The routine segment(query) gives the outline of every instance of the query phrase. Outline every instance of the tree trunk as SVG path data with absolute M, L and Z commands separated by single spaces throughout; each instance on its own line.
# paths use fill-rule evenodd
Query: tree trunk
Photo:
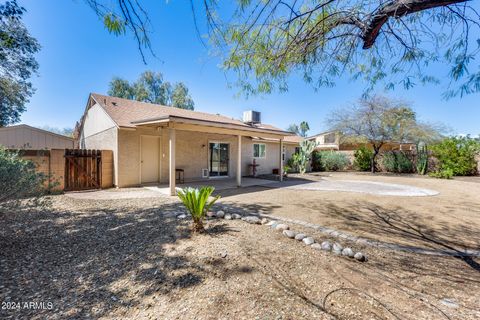
M 375 173 L 376 171 L 376 158 L 379 152 L 379 150 L 378 149 L 374 147 L 374 151 L 371 161 L 371 173 Z
M 374 153 L 371 159 L 371 173 L 375 173 L 375 160 L 376 154 Z

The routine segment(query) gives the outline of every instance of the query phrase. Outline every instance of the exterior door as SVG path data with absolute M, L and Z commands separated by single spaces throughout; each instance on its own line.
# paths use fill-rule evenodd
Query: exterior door
M 153 136 L 141 136 L 141 183 L 158 182 L 159 180 L 159 163 L 160 159 L 159 150 L 159 137 Z
M 223 143 L 209 143 L 209 173 L 210 177 L 229 176 L 229 144 Z

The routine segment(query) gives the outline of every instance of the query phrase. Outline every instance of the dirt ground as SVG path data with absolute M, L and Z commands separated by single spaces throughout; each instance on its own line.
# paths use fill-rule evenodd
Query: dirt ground
M 478 260 L 449 257 L 435 257 L 369 248 L 354 248 L 366 252 L 370 261 L 363 263 L 310 248 L 262 225 L 253 225 L 237 220 L 212 220 L 207 223 L 208 234 L 192 235 L 189 228 L 190 220 L 178 220 L 175 216 L 183 211 L 177 202 L 167 198 L 135 199 L 114 201 L 75 199 L 60 195 L 52 197 L 50 206 L 18 209 L 0 213 L 0 297 L 2 304 L 0 319 L 83 319 L 88 318 L 123 319 L 480 319 L 480 268 L 476 268 Z M 264 209 L 277 210 L 286 201 L 281 194 L 272 198 L 278 190 L 267 190 L 260 192 L 227 197 L 222 201 L 239 201 L 239 212 L 249 212 L 241 198 L 250 196 L 253 204 L 259 198 Z M 44 302 L 46 307 L 37 309 L 20 304 L 20 308 L 11 308 L 12 302 Z M 292 225 L 293 230 L 308 232 L 320 242 L 322 235 Z M 301 214 L 307 204 L 291 212 Z M 464 218 L 474 221 L 473 212 Z M 333 195 L 324 195 L 323 203 Z M 10 302 L 9 308 L 3 308 L 5 302 Z
M 306 175 L 306 179 L 315 181 L 320 179 L 343 180 L 362 180 L 406 185 L 434 190 L 441 193 L 435 196 L 414 197 L 384 196 L 352 192 L 297 190 L 281 188 L 248 188 L 241 192 L 230 190 L 220 192 L 223 202 L 260 212 L 302 220 L 343 231 L 362 237 L 399 244 L 429 248 L 462 250 L 467 249 L 480 250 L 480 177 L 460 180 L 444 180 L 404 175 L 392 175 L 348 173 L 322 173 Z

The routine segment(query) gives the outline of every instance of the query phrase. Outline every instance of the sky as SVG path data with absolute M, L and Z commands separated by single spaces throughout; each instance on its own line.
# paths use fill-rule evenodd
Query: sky
M 89 93 L 107 94 L 109 81 L 116 75 L 131 81 L 136 80 L 139 74 L 146 70 L 162 72 L 165 80 L 172 82 L 182 81 L 187 85 L 195 102 L 195 110 L 221 114 L 239 119 L 245 110 L 256 110 L 262 112 L 262 122 L 286 129 L 289 124 L 308 121 L 311 135 L 329 129 L 325 119 L 330 111 L 357 101 L 364 87 L 361 82 L 351 82 L 346 77 L 339 80 L 334 88 L 323 88 L 316 91 L 302 81 L 298 75 L 291 75 L 288 93 L 278 93 L 250 98 L 238 96 L 238 89 L 229 87 L 227 82 L 236 80 L 219 69 L 220 61 L 211 55 L 198 39 L 193 22 L 189 1 L 179 0 L 158 0 L 148 4 L 153 30 L 151 37 L 153 48 L 157 58 L 147 56 L 147 65 L 143 63 L 134 39 L 131 35 L 117 37 L 107 32 L 96 14 L 81 0 L 18 0 L 27 10 L 23 20 L 32 35 L 38 40 L 42 47 L 36 57 L 40 65 L 39 76 L 31 79 L 36 91 L 27 106 L 27 110 L 22 116 L 22 123 L 37 126 L 46 126 L 62 128 L 73 127 L 83 114 Z M 479 93 L 465 97 L 442 100 L 442 86 L 429 85 L 407 90 L 397 89 L 386 94 L 393 98 L 399 98 L 411 102 L 420 120 L 445 124 L 451 128 L 455 134 L 480 134 L 480 114 Z M 438 70 L 445 75 L 448 70 Z

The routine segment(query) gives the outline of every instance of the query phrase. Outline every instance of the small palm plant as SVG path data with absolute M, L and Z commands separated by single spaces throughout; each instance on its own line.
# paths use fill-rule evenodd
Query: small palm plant
M 211 207 L 221 196 L 216 196 L 209 202 L 209 198 L 213 192 L 214 192 L 215 188 L 211 186 L 206 186 L 199 189 L 190 187 L 184 188 L 176 188 L 178 197 L 180 198 L 187 209 L 190 213 L 192 217 L 193 221 L 193 232 L 200 232 L 204 231 L 203 221 L 206 214 Z

